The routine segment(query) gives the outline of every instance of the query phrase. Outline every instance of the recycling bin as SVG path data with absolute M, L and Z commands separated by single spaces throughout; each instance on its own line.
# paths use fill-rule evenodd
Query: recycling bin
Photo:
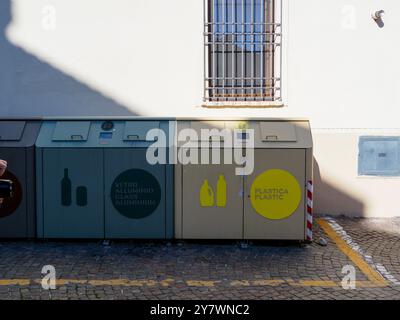
M 45 238 L 144 238 L 151 239 L 173 237 L 173 169 L 168 160 L 154 164 L 147 155 L 163 155 L 168 157 L 168 146 L 160 142 L 168 141 L 170 129 L 174 123 L 166 120 L 112 120 L 64 120 L 44 122 L 37 141 L 38 201 L 38 236 Z M 146 135 L 151 129 L 155 133 L 150 138 Z
M 178 154 L 190 154 L 193 161 L 197 156 L 197 163 L 181 161 L 175 166 L 175 238 L 198 239 L 259 239 L 306 240 L 307 228 L 307 183 L 312 182 L 312 138 L 308 120 L 284 119 L 249 119 L 243 120 L 181 119 L 177 121 Z M 215 136 L 220 147 L 218 161 L 212 159 L 212 149 Z M 189 142 L 181 140 L 181 133 L 191 128 Z M 203 129 L 214 131 L 208 135 L 200 136 Z M 240 161 L 235 160 L 235 154 L 239 156 Z M 218 156 L 218 151 L 214 150 L 214 156 Z M 249 169 L 240 171 L 244 166 Z
M 37 120 L 0 120 L 0 159 L 6 160 L 8 164 L 7 172 L 0 179 L 7 179 L 13 181 L 13 197 L 4 199 L 0 205 L 0 238 L 31 238 L 35 237 L 35 214 L 36 210 L 35 203 L 35 152 L 34 145 L 41 126 L 41 122 Z

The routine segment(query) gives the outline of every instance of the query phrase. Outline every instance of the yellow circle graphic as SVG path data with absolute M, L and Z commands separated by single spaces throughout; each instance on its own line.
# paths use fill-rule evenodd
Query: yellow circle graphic
M 279 169 L 270 169 L 257 176 L 252 184 L 250 192 L 250 198 L 252 206 L 257 213 L 266 218 L 275 220 L 284 219 L 293 214 L 299 206 L 301 199 L 301 188 L 295 177 L 287 171 Z

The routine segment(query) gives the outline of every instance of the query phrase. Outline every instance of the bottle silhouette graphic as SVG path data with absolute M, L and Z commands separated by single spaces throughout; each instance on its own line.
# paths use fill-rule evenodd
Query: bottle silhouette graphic
M 211 187 L 210 187 L 207 179 L 205 179 L 200 189 L 200 205 L 203 207 L 210 207 L 214 205 L 214 193 Z
M 224 175 L 219 175 L 218 182 L 217 181 L 216 199 L 216 203 L 218 207 L 226 207 L 227 195 L 227 187 Z
M 87 188 L 84 186 L 78 186 L 76 190 L 76 199 L 77 205 L 82 207 L 87 205 Z
M 64 176 L 61 182 L 61 204 L 64 206 L 70 206 L 71 204 L 71 181 L 69 178 L 68 174 L 68 170 L 66 167 L 64 170 Z

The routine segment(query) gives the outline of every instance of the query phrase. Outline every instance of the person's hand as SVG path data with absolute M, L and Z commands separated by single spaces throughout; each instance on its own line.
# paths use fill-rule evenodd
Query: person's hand
M 3 160 L 0 159 L 0 177 L 4 174 L 7 168 L 7 161 Z

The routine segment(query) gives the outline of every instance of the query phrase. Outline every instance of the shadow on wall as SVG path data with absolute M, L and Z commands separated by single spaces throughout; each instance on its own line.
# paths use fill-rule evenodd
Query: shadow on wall
M 5 31 L 12 18 L 11 5 L 11 0 L 0 0 L 0 117 L 15 116 L 107 116 L 138 115 L 115 101 L 69 75 L 66 74 L 9 42 L 6 36 Z
M 364 212 L 365 206 L 363 202 L 351 196 L 347 193 L 330 184 L 321 177 L 319 166 L 315 158 L 314 157 L 313 162 L 314 197 L 314 210 L 316 214 L 323 215 L 345 215 L 349 217 L 360 217 L 364 216 Z

